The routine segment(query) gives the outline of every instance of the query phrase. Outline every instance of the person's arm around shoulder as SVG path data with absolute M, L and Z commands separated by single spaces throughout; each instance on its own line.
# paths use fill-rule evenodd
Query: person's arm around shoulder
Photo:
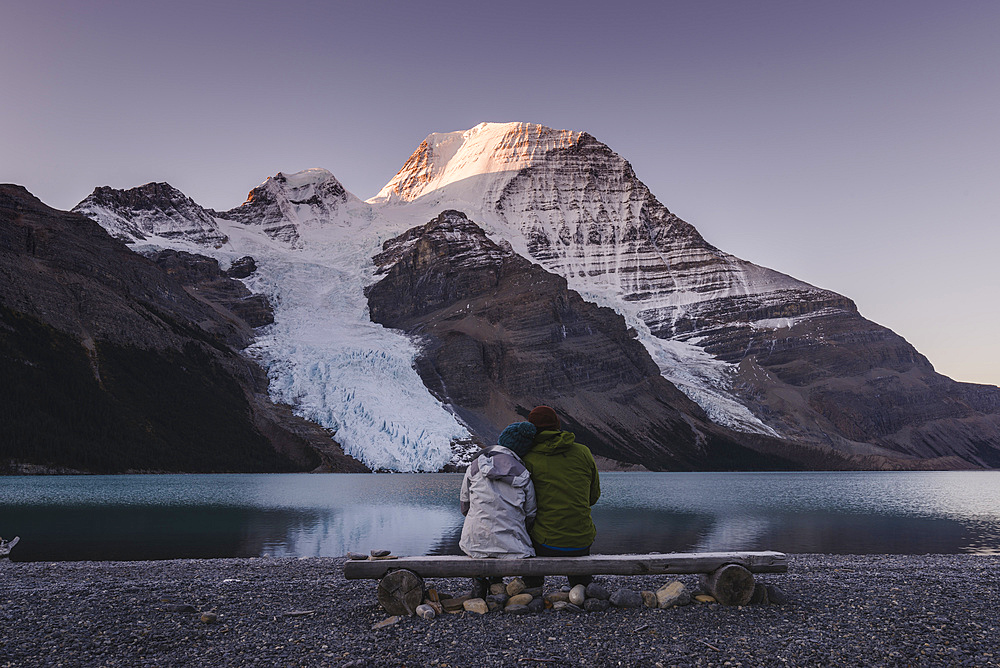
M 525 513 L 527 522 L 529 527 L 533 524 L 537 511 L 536 495 L 532 481 L 529 479 L 525 488 Z

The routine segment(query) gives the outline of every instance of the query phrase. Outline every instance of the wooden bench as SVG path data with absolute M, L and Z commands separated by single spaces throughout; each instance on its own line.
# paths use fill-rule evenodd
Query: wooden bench
M 476 559 L 465 556 L 428 556 L 349 560 L 344 565 L 345 579 L 379 579 L 379 601 L 387 608 L 414 610 L 423 598 L 424 577 L 490 577 L 568 575 L 623 575 L 706 574 L 701 583 L 720 603 L 741 605 L 748 603 L 754 588 L 753 573 L 786 573 L 788 568 L 787 556 L 779 551 L 595 555 L 583 557 L 537 557 L 525 559 Z

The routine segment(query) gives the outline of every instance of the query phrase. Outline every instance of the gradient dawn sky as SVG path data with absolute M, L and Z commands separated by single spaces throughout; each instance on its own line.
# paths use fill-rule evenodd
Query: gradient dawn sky
M 0 181 L 22 184 L 52 207 L 70 208 L 101 184 L 124 188 L 165 180 L 208 208 L 228 209 L 241 203 L 250 189 L 275 172 L 325 166 L 358 197 L 372 197 L 428 133 L 467 129 L 483 121 L 524 121 L 589 132 L 627 159 L 658 198 L 719 248 L 853 298 L 863 315 L 904 335 L 944 373 L 958 380 L 1000 384 L 1000 11 L 998 0 L 768 0 L 609 2 L 284 2 L 0 0 Z

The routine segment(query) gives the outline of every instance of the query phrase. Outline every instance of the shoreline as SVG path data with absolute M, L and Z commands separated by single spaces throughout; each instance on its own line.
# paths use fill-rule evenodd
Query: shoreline
M 615 609 L 594 613 L 546 612 L 522 616 L 464 613 L 425 620 L 411 616 L 385 628 L 371 629 L 388 616 L 376 603 L 376 581 L 343 579 L 341 558 L 269 558 L 107 562 L 0 562 L 0 666 L 29 666 L 63 662 L 73 665 L 114 665 L 495 666 L 541 663 L 554 666 L 626 666 L 929 665 L 1000 665 L 1000 615 L 993 600 L 1000 589 L 1000 555 L 847 555 L 789 554 L 789 573 L 757 576 L 758 581 L 778 586 L 789 598 L 788 604 L 735 607 L 701 604 L 668 609 Z M 655 589 L 675 578 L 694 589 L 696 576 L 601 576 L 597 579 L 610 589 Z M 468 579 L 428 579 L 428 585 L 454 592 L 469 588 Z M 217 613 L 217 623 L 202 623 L 200 611 Z M 547 591 L 565 583 L 564 577 L 548 577 Z

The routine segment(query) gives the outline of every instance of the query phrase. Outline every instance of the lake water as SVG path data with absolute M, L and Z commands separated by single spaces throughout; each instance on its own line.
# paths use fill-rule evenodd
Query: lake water
M 16 561 L 111 560 L 269 556 L 341 556 L 348 552 L 385 548 L 401 555 L 456 554 L 463 519 L 457 503 L 461 474 L 232 474 L 224 475 L 164 475 L 0 477 L 0 537 L 22 539 L 10 556 Z M 774 549 L 791 553 L 959 553 L 1000 554 L 1000 471 L 981 472 L 646 473 L 602 473 L 602 497 L 592 512 L 599 530 L 594 552 L 609 553 Z

